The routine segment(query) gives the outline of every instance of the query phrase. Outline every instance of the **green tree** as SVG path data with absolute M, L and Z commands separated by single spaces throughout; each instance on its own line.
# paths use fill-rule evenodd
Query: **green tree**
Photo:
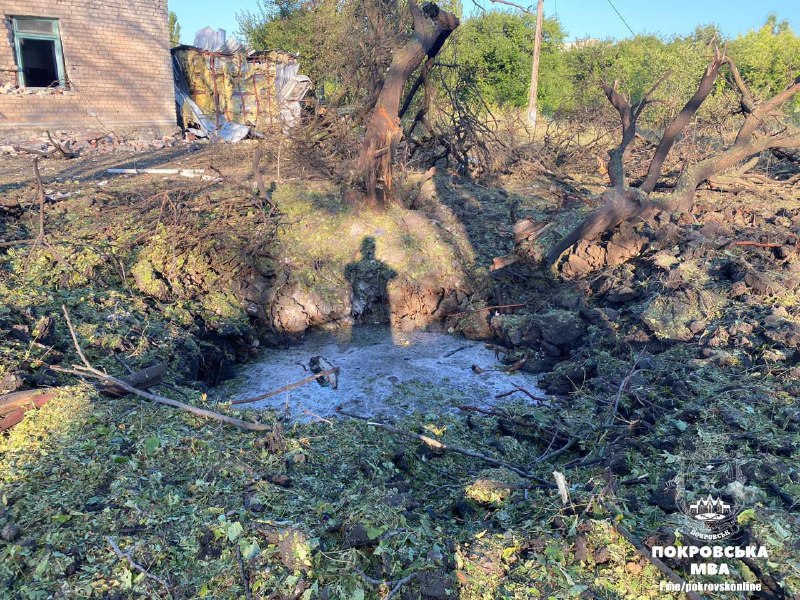
M 467 19 L 456 33 L 457 61 L 468 76 L 472 78 L 486 101 L 493 106 L 523 107 L 527 104 L 530 81 L 535 21 L 535 15 L 495 11 L 489 11 L 482 15 Z M 554 19 L 545 19 L 543 26 L 543 42 L 540 67 L 539 100 L 543 112 L 551 113 L 568 101 L 571 92 L 562 53 L 562 48 L 565 34 L 559 22 Z
M 318 93 L 322 90 L 330 91 L 343 81 L 352 78 L 352 72 L 361 65 L 371 63 L 381 52 L 369 46 L 372 41 L 367 35 L 369 27 L 358 28 L 356 24 L 363 19 L 363 14 L 359 14 L 359 8 L 367 3 L 351 1 L 323 0 L 313 3 L 305 3 L 292 0 L 259 0 L 256 10 L 244 12 L 237 15 L 241 33 L 249 45 L 258 50 L 279 49 L 298 54 L 302 64 L 302 69 L 314 82 Z M 353 35 L 353 29 L 360 29 L 364 34 L 364 38 Z
M 173 11 L 169 12 L 168 20 L 170 36 L 170 43 L 171 47 L 175 47 L 180 45 L 181 27 L 178 21 L 176 13 Z
M 695 91 L 699 80 L 707 65 L 712 54 L 711 42 L 717 33 L 715 29 L 704 27 L 685 37 L 677 37 L 666 40 L 654 35 L 641 35 L 619 41 L 602 41 L 573 48 L 567 51 L 566 55 L 576 106 L 584 108 L 606 106 L 608 102 L 599 86 L 600 81 L 610 82 L 619 81 L 620 88 L 634 103 L 640 100 L 661 77 L 666 77 L 655 97 L 659 102 L 650 106 L 641 119 L 642 125 L 662 125 L 673 118 Z M 704 104 L 700 116 L 704 115 L 717 108 L 723 82 L 718 81 L 716 90 Z M 724 40 L 717 38 L 718 43 L 723 44 Z
M 792 78 L 800 74 L 800 37 L 792 30 L 787 21 L 779 21 L 775 15 L 771 15 L 760 29 L 751 31 L 732 40 L 729 45 L 729 54 L 734 58 L 744 78 L 758 98 L 772 96 L 786 86 Z M 796 97 L 790 105 L 790 109 L 800 118 L 800 98 Z
M 311 21 L 313 16 L 313 11 L 300 3 L 284 0 L 258 0 L 256 11 L 248 11 L 240 13 L 237 17 L 242 34 L 251 46 L 259 50 L 280 49 L 290 52 L 306 55 L 312 50 L 313 44 L 309 38 Z
M 642 35 L 619 41 L 602 41 L 568 49 L 565 56 L 575 108 L 604 106 L 608 103 L 598 85 L 600 81 L 619 81 L 621 89 L 636 102 L 664 73 L 669 75 L 656 97 L 659 102 L 650 106 L 641 119 L 642 125 L 659 126 L 671 119 L 694 92 L 700 77 L 709 62 L 714 44 L 723 47 L 727 42 L 728 53 L 736 62 L 744 78 L 757 96 L 763 98 L 773 95 L 785 87 L 792 77 L 800 73 L 800 37 L 794 33 L 788 23 L 772 15 L 763 26 L 731 40 L 727 40 L 715 25 L 699 26 L 691 35 L 666 38 L 650 35 Z M 699 111 L 698 118 L 707 119 L 730 113 L 736 105 L 732 95 L 724 93 L 725 81 L 718 78 L 715 90 Z M 800 98 L 795 98 L 786 108 L 800 118 Z

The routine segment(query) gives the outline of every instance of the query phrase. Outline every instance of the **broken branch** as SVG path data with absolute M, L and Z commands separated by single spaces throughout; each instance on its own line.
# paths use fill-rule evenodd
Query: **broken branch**
M 160 363 L 145 369 L 131 373 L 127 376 L 119 379 L 139 389 L 146 389 L 159 384 L 166 374 L 167 367 L 166 363 Z M 129 394 L 126 390 L 108 382 L 102 382 L 97 386 L 99 391 L 104 395 L 111 397 L 121 397 Z
M 70 316 L 65 305 L 62 305 L 62 310 L 65 317 L 68 328 L 73 341 L 74 346 L 79 356 L 84 364 L 88 369 L 93 370 L 93 368 L 85 356 L 79 343 L 73 326 L 71 320 Z
M 123 552 L 112 537 L 106 535 L 106 539 L 113 551 L 119 559 L 127 561 L 129 563 L 130 567 L 142 574 L 146 577 L 158 583 L 164 587 L 172 598 L 173 596 L 171 590 L 166 580 L 162 578 L 152 574 L 140 564 L 136 563 L 129 552 Z
M 234 400 L 230 403 L 234 405 L 251 403 L 266 399 L 287 391 L 300 387 L 315 380 L 321 379 L 328 375 L 334 374 L 338 374 L 340 369 L 337 367 L 331 369 L 320 371 L 320 372 L 293 383 L 291 383 L 271 391 L 255 397 L 244 399 Z
M 779 248 L 783 247 L 783 244 L 775 243 L 763 243 L 748 241 L 734 241 L 729 245 L 736 246 L 758 247 L 765 248 Z
M 140 390 L 124 380 L 114 377 L 94 368 L 86 358 L 79 344 L 66 307 L 62 305 L 63 310 L 76 350 L 86 366 L 74 366 L 73 370 L 50 365 L 46 365 L 49 369 L 59 372 L 98 379 L 105 383 L 109 383 L 130 393 L 152 401 L 185 411 L 195 415 L 254 431 L 265 431 L 273 429 L 270 425 L 242 420 L 212 411 L 200 408 L 168 398 Z
M 648 193 L 653 191 L 660 176 L 663 165 L 678 137 L 688 125 L 695 114 L 711 92 L 721 66 L 726 60 L 725 51 L 721 52 L 716 47 L 714 57 L 706 69 L 695 93 L 667 128 L 649 165 L 647 177 L 641 188 Z
M 46 389 L 37 389 L 27 390 L 11 393 L 0 397 L 0 415 L 14 411 L 21 408 L 32 407 L 39 408 L 58 394 L 58 390 Z
M 634 547 L 638 553 L 658 569 L 671 581 L 682 586 L 682 589 L 686 589 L 686 582 L 664 563 L 650 552 L 622 525 L 612 521 L 612 525 L 616 531 Z M 622 514 L 616 507 L 601 500 L 601 504 L 611 513 Z M 695 592 L 687 591 L 686 594 L 691 600 L 702 600 L 701 596 Z
M 391 580 L 385 581 L 369 577 L 360 569 L 356 567 L 356 572 L 360 575 L 365 582 L 371 585 L 376 586 L 382 590 L 388 590 L 388 593 L 384 596 L 384 600 L 390 600 L 398 594 L 403 586 L 418 577 L 419 573 L 416 572 L 397 580 Z
M 543 484 L 551 485 L 548 481 L 537 476 L 520 467 L 504 462 L 482 453 L 453 446 L 447 445 L 433 438 L 400 429 L 384 423 L 373 421 L 367 417 L 347 412 L 340 406 L 336 408 L 336 412 L 348 417 L 364 421 L 369 425 L 385 430 L 392 434 L 421 441 L 427 446 L 433 449 L 444 452 L 450 452 L 464 456 L 477 459 L 497 467 L 505 468 L 524 478 L 533 480 Z
M 252 600 L 252 595 L 248 578 L 246 572 L 240 547 L 237 542 L 236 551 L 237 559 L 244 588 L 245 596 L 246 600 Z
M 68 159 L 75 158 L 77 155 L 74 153 L 66 151 L 59 143 L 54 140 L 49 131 L 47 131 L 46 134 L 49 141 L 54 146 L 54 150 L 51 152 L 51 156 L 54 154 L 58 154 L 64 159 Z

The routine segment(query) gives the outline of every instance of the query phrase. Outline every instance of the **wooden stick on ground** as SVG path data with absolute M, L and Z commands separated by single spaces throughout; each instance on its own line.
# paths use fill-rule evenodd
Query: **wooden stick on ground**
M 616 418 L 623 392 L 624 392 L 634 375 L 640 371 L 636 368 L 641 357 L 637 356 L 630 370 L 621 382 L 615 397 L 613 405 L 610 406 L 609 414 L 606 425 L 611 425 Z
M 546 480 L 531 473 L 522 468 L 509 463 L 504 462 L 482 453 L 453 446 L 447 445 L 433 438 L 399 429 L 387 424 L 370 420 L 368 417 L 347 412 L 340 405 L 336 410 L 337 413 L 356 419 L 365 421 L 370 425 L 400 436 L 421 441 L 427 446 L 436 450 L 458 454 L 468 457 L 478 459 L 497 467 L 505 468 L 527 479 L 530 479 L 549 486 L 555 487 Z
M 656 567 L 660 571 L 672 582 L 682 586 L 682 590 L 686 584 L 685 580 L 683 579 L 662 561 L 648 552 L 647 548 L 642 544 L 621 524 L 612 519 L 611 523 L 613 528 L 636 549 L 638 553 Z M 621 515 L 624 513 L 613 503 L 600 497 L 600 502 L 605 509 L 613 515 Z M 687 591 L 684 593 L 692 600 L 703 600 L 702 596 L 695 592 Z
M 66 307 L 62 305 L 63 310 L 75 347 L 85 366 L 73 365 L 73 369 L 68 369 L 51 365 L 47 365 L 51 370 L 100 380 L 105 383 L 109 383 L 130 393 L 152 401 L 179 409 L 199 416 L 253 431 L 269 431 L 273 429 L 271 425 L 242 420 L 212 411 L 200 408 L 178 401 L 141 390 L 122 379 L 114 377 L 94 368 L 85 357 L 79 344 Z
M 252 594 L 250 588 L 249 580 L 246 572 L 240 547 L 237 542 L 236 551 L 237 559 L 244 588 L 245 596 L 246 600 L 252 600 Z
M 69 314 L 65 305 L 62 305 L 62 310 L 65 317 L 68 328 L 73 341 L 74 346 L 79 356 L 84 364 L 88 369 L 93 370 L 93 368 L 85 356 L 79 343 L 73 326 Z
M 41 388 L 14 392 L 6 395 L 0 396 L 0 415 L 22 408 L 39 408 L 58 394 L 59 390 L 48 388 Z
M 42 180 L 39 169 L 38 158 L 34 158 L 33 164 L 37 185 L 37 195 L 39 202 L 39 229 L 37 239 L 39 240 L 43 239 L 45 234 L 44 225 L 44 209 L 46 200 L 46 196 Z
M 77 156 L 75 153 L 69 152 L 64 149 L 61 144 L 55 141 L 49 131 L 46 132 L 49 142 L 54 146 L 54 150 L 50 154 L 52 157 L 56 154 L 60 155 L 62 159 L 67 159 L 76 158 Z
M 734 241 L 729 245 L 736 246 L 747 246 L 767 248 L 781 248 L 785 244 L 773 243 L 762 243 L 750 241 Z
M 251 403 L 266 399 L 275 396 L 279 394 L 302 386 L 317 379 L 333 374 L 338 374 L 340 369 L 337 367 L 331 369 L 320 371 L 320 372 L 293 383 L 291 383 L 261 395 L 250 398 L 230 401 L 232 405 L 244 404 Z
M 570 449 L 578 440 L 578 438 L 573 437 L 562 447 L 544 454 L 537 459 L 540 462 L 545 462 L 550 461 L 564 453 Z
M 18 245 L 23 245 L 32 243 L 36 241 L 36 240 L 32 238 L 27 239 L 7 241 L 0 241 L 0 248 L 7 247 L 12 247 Z
M 161 382 L 167 371 L 167 364 L 162 362 L 142 370 L 134 372 L 120 379 L 139 389 L 147 389 L 157 385 Z M 112 383 L 106 382 L 102 382 L 97 385 L 98 391 L 105 396 L 114 397 L 122 397 L 128 394 L 127 390 L 119 388 Z
M 132 568 L 152 580 L 158 583 L 164 587 L 172 598 L 173 596 L 172 592 L 166 580 L 151 573 L 141 565 L 135 562 L 129 552 L 123 552 L 112 537 L 106 535 L 106 539 L 115 554 L 122 560 L 127 561 Z
M 543 424 L 533 420 L 527 420 L 523 418 L 518 418 L 507 412 L 493 408 L 487 409 L 470 405 L 458 405 L 457 409 L 467 412 L 473 412 L 489 416 L 493 416 L 516 425 L 523 428 L 530 429 L 536 429 L 546 433 L 555 433 Z
M 523 393 L 533 400 L 538 401 L 545 401 L 550 400 L 546 397 L 538 396 L 525 389 L 520 386 L 515 386 L 515 389 L 509 392 L 494 396 L 499 399 L 500 398 L 505 397 L 514 393 L 519 392 Z
M 614 529 L 634 547 L 641 556 L 642 556 L 657 568 L 671 581 L 679 585 L 683 586 L 687 583 L 682 578 L 658 558 L 652 555 L 625 527 L 618 523 L 613 525 Z M 687 591 L 684 593 L 692 600 L 704 600 L 697 592 Z
M 40 408 L 49 401 L 57 396 L 58 392 L 51 389 L 41 389 L 37 390 L 26 390 L 21 392 L 17 392 L 4 396 L 0 396 L 0 432 L 5 431 L 16 425 L 22 421 L 27 410 Z
M 48 130 L 47 135 L 50 142 L 54 147 L 53 149 L 45 152 L 34 148 L 30 148 L 19 146 L 13 146 L 16 151 L 33 155 L 36 157 L 49 158 L 53 158 L 57 155 L 64 159 L 69 159 L 76 158 L 77 154 L 67 151 L 57 142 L 53 138 Z
M 398 594 L 403 586 L 419 576 L 420 572 L 416 572 L 397 580 L 385 581 L 380 580 L 370 577 L 360 569 L 356 568 L 356 572 L 360 575 L 365 582 L 371 585 L 376 586 L 381 590 L 389 590 L 384 597 L 383 595 L 384 600 L 390 600 Z
M 24 272 L 26 272 L 34 255 L 34 253 L 40 245 L 48 246 L 45 234 L 44 221 L 44 215 L 46 199 L 45 188 L 41 176 L 39 168 L 39 161 L 38 157 L 34 157 L 33 164 L 33 168 L 36 181 L 36 197 L 39 206 L 38 227 L 38 233 L 36 238 L 34 239 L 30 250 L 25 261 Z

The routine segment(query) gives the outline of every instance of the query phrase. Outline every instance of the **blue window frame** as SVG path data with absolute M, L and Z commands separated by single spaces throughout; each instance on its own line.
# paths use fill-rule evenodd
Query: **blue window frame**
M 58 20 L 35 17 L 12 17 L 15 49 L 20 87 L 46 88 L 66 85 L 66 80 L 61 40 Z

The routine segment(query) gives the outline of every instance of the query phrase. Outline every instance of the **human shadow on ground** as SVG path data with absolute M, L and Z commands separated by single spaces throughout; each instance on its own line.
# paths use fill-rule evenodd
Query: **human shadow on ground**
M 381 324 L 389 322 L 391 313 L 388 288 L 389 282 L 397 276 L 397 272 L 376 257 L 376 243 L 375 238 L 368 236 L 361 241 L 361 257 L 358 261 L 349 263 L 345 268 L 344 275 L 351 287 L 351 315 L 357 324 Z

